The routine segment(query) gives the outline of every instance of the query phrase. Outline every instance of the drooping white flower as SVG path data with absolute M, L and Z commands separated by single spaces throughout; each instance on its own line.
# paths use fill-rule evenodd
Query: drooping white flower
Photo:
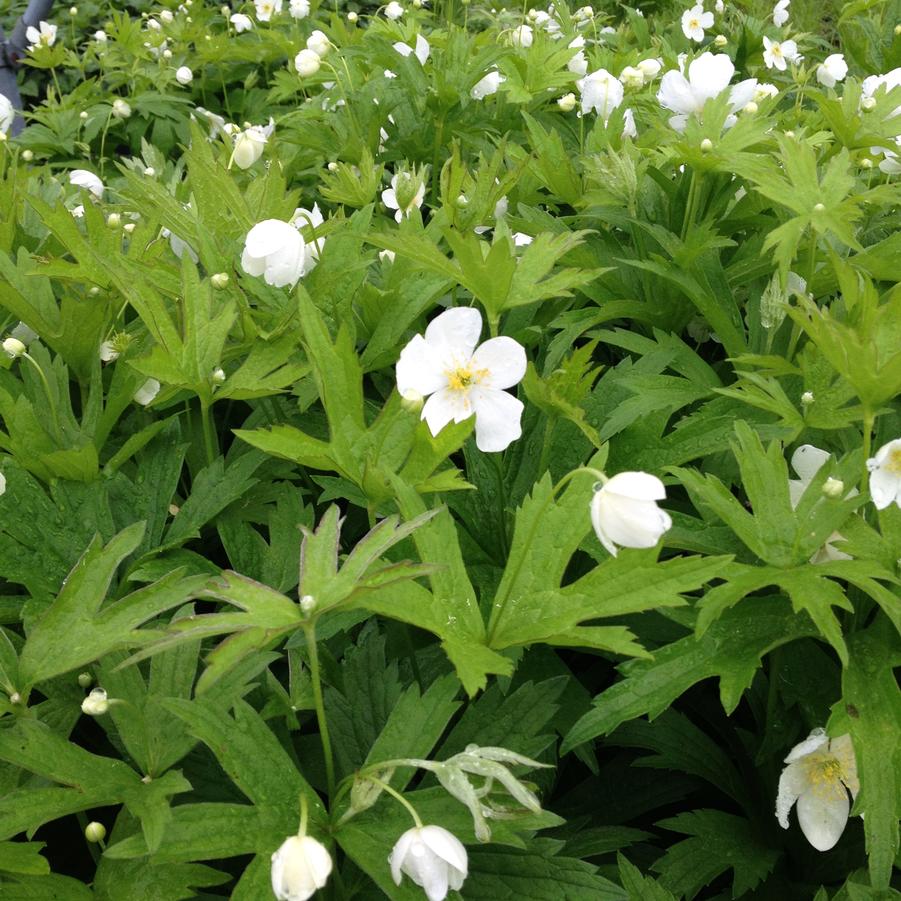
M 468 859 L 464 845 L 449 831 L 435 824 L 411 828 L 399 838 L 392 851 L 389 860 L 393 881 L 399 886 L 404 875 L 423 888 L 429 901 L 444 901 L 449 890 L 460 890 L 468 874 Z
M 480 79 L 472 88 L 469 95 L 476 100 L 481 100 L 488 96 L 495 94 L 498 90 L 500 85 L 506 81 L 506 78 L 495 69 L 493 69 Z
M 576 82 L 581 95 L 581 108 L 583 115 L 593 110 L 606 122 L 614 110 L 621 105 L 624 95 L 624 89 L 621 82 L 605 69 L 599 69 Z
M 234 147 L 230 161 L 242 169 L 247 169 L 251 166 L 261 157 L 268 139 L 274 131 L 275 125 L 274 121 L 271 117 L 268 126 L 260 125 L 250 126 L 237 134 L 234 140 Z
M 116 98 L 112 104 L 112 112 L 113 116 L 120 119 L 124 119 L 130 117 L 132 112 L 130 105 L 123 98 Z
M 818 82 L 826 87 L 834 87 L 836 83 L 842 81 L 847 74 L 848 70 L 843 54 L 838 53 L 829 55 L 818 67 L 816 71 L 816 77 Z
M 873 457 L 867 460 L 866 465 L 870 474 L 869 483 L 870 493 L 874 504 L 877 509 L 886 509 L 893 501 L 901 509 L 901 437 L 888 442 L 880 448 Z
M 297 53 L 294 60 L 294 64 L 297 74 L 302 78 L 310 77 L 318 72 L 321 66 L 321 58 L 313 49 L 304 48 Z
M 396 0 L 390 0 L 390 2 L 385 6 L 384 11 L 385 16 L 390 20 L 395 21 L 402 17 L 405 11 L 402 5 Z
M 311 233 L 324 223 L 324 218 L 316 202 L 311 210 L 304 208 L 296 208 L 290 224 L 301 231 L 306 228 L 310 230 L 311 241 L 305 239 L 303 275 L 307 274 L 315 267 L 319 260 L 326 241 L 325 237 L 313 238 Z
M 92 690 L 83 700 L 81 706 L 82 713 L 92 716 L 99 716 L 105 714 L 108 710 L 110 706 L 107 693 L 103 688 L 97 687 Z
M 57 25 L 40 20 L 38 28 L 29 25 L 26 31 L 26 39 L 29 43 L 29 50 L 33 51 L 39 47 L 51 47 L 55 42 L 57 34 Z
M 279 14 L 282 10 L 283 0 L 254 0 L 257 19 L 262 22 L 269 22 L 273 15 Z
M 633 110 L 630 108 L 625 108 L 623 115 L 623 126 L 622 137 L 637 138 L 637 129 L 634 117 Z
M 181 66 L 176 70 L 175 77 L 176 80 L 180 85 L 185 86 L 189 85 L 193 80 L 193 71 L 187 66 Z
M 574 93 L 570 92 L 558 98 L 557 103 L 558 107 L 564 112 L 569 112 L 575 108 L 577 101 Z
M 425 197 L 425 186 L 421 178 L 415 190 L 411 192 L 408 200 L 403 197 L 398 198 L 398 187 L 400 183 L 401 174 L 395 174 L 391 180 L 391 187 L 382 191 L 381 197 L 386 206 L 390 209 L 395 210 L 395 221 L 399 223 L 403 218 L 408 217 L 414 208 L 420 208 Z M 410 179 L 411 176 L 404 176 Z
M 74 169 L 69 174 L 69 180 L 72 185 L 86 189 L 97 199 L 102 199 L 104 189 L 104 185 L 98 176 L 89 170 L 79 169 Z
M 311 8 L 309 0 L 289 0 L 289 13 L 291 17 L 297 20 L 305 18 L 310 14 Z
M 598 538 L 611 555 L 617 556 L 618 547 L 637 548 L 653 548 L 672 524 L 669 514 L 659 508 L 656 502 L 665 499 L 665 488 L 659 477 L 643 472 L 621 472 L 607 480 L 593 495 L 590 506 L 591 521 Z
M 404 57 L 415 55 L 421 65 L 425 65 L 429 57 L 430 51 L 430 46 L 428 42 L 422 34 L 417 34 L 415 42 L 415 47 L 401 42 L 397 42 L 392 45 L 394 50 Z
M 153 378 L 148 378 L 133 395 L 133 400 L 137 403 L 143 406 L 147 406 L 155 399 L 161 388 L 160 382 Z
M 662 68 L 662 60 L 655 58 L 648 58 L 638 62 L 637 67 L 643 74 L 645 82 L 648 82 L 657 76 Z
M 764 49 L 763 58 L 767 68 L 775 68 L 781 71 L 787 70 L 787 63 L 799 62 L 802 58 L 798 53 L 796 41 L 790 40 L 780 42 L 772 40 L 765 35 L 763 39 Z
M 248 275 L 263 277 L 266 283 L 275 287 L 294 286 L 305 272 L 306 256 L 305 242 L 299 231 L 290 223 L 281 220 L 269 219 L 256 224 L 247 234 L 241 260 L 241 266 Z
M 401 352 L 396 369 L 398 390 L 402 397 L 429 396 L 421 415 L 434 437 L 451 421 L 459 423 L 475 415 L 476 446 L 484 452 L 500 452 L 520 436 L 523 403 L 505 390 L 518 384 L 525 375 L 526 359 L 524 348 L 510 337 L 493 337 L 476 348 L 482 328 L 482 317 L 477 309 L 458 307 L 443 312 L 429 323 L 424 335 L 416 335 Z
M 682 29 L 685 36 L 690 40 L 697 42 L 703 41 L 705 36 L 705 29 L 713 27 L 714 21 L 714 16 L 712 12 L 705 12 L 701 3 L 699 3 L 694 6 L 683 13 L 681 20 Z
M 324 887 L 332 870 L 332 860 L 325 846 L 310 836 L 295 835 L 287 838 L 271 857 L 271 885 L 277 901 L 306 901 L 318 890 Z
M 644 75 L 641 69 L 631 66 L 626 66 L 619 75 L 619 79 L 626 88 L 639 88 L 643 86 L 644 82 Z
M 678 131 L 684 131 L 689 116 L 701 113 L 707 101 L 727 89 L 735 70 L 732 61 L 727 55 L 705 52 L 687 66 L 687 76 L 678 70 L 672 70 L 664 74 L 657 95 L 658 103 L 675 114 L 669 120 L 669 125 Z M 733 114 L 747 105 L 753 97 L 757 79 L 747 79 L 731 87 L 729 105 Z
M 241 33 L 252 30 L 253 26 L 253 22 L 250 17 L 244 14 L 238 13 L 231 16 L 229 21 L 235 29 L 236 33 Z
M 583 76 L 587 73 L 588 63 L 584 50 L 585 44 L 585 38 L 581 35 L 579 35 L 569 43 L 568 48 L 573 49 L 577 51 L 567 64 L 567 69 L 575 75 Z
M 788 813 L 796 802 L 799 825 L 810 844 L 819 851 L 828 851 L 837 843 L 846 825 L 850 809 L 849 791 L 852 798 L 856 798 L 859 788 L 855 755 L 851 738 L 846 734 L 830 740 L 822 728 L 813 730 L 806 739 L 794 747 L 784 761 L 787 765 L 780 776 L 775 812 L 779 824 L 785 829 L 789 828 Z
M 317 29 L 312 32 L 306 43 L 306 48 L 313 51 L 321 58 L 325 58 L 331 50 L 331 43 L 325 33 Z
M 15 112 L 11 101 L 4 95 L 0 92 L 0 134 L 6 135 L 11 128 L 15 117 Z
M 17 338 L 10 336 L 3 340 L 0 346 L 5 354 L 12 359 L 16 359 L 22 356 L 28 351 L 25 343 Z
M 790 4 L 791 0 L 778 0 L 773 10 L 772 17 L 774 23 L 777 27 L 781 27 L 789 20 L 789 12 L 788 8 Z
M 530 26 L 523 24 L 512 30 L 510 34 L 510 39 L 513 46 L 527 48 L 532 46 L 534 37 L 532 28 Z

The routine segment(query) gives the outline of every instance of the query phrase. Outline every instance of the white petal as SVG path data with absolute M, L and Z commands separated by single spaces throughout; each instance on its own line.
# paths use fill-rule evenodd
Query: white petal
M 396 192 L 393 188 L 389 188 L 382 191 L 381 197 L 383 202 L 388 208 L 398 210 L 399 206 L 396 196 Z
M 439 826 L 427 825 L 420 830 L 420 836 L 422 840 L 431 850 L 455 869 L 461 872 L 465 875 L 468 870 L 468 860 L 466 851 L 464 846 L 454 834 Z
M 431 395 L 422 408 L 421 419 L 425 420 L 433 437 L 437 436 L 441 430 L 451 421 L 460 422 L 472 415 L 474 411 L 468 395 L 464 392 L 442 388 Z
M 448 887 L 448 868 L 446 864 L 436 861 L 434 866 L 423 868 L 421 874 L 422 880 L 421 884 L 426 894 L 428 901 L 444 901 L 447 895 Z
M 605 483 L 604 490 L 609 493 L 613 493 L 636 500 L 653 501 L 666 499 L 665 487 L 660 479 L 654 475 L 642 472 L 631 472 L 627 471 L 616 474 Z
M 784 759 L 786 763 L 793 763 L 824 747 L 829 741 L 824 729 L 822 728 L 814 728 L 806 739 L 794 746 L 789 754 Z
M 657 95 L 658 102 L 665 108 L 682 115 L 696 111 L 698 107 L 687 79 L 679 71 L 673 70 L 664 74 Z
M 808 787 L 804 765 L 798 764 L 792 764 L 784 768 L 780 776 L 776 801 L 775 814 L 780 825 L 784 830 L 789 828 L 788 816 L 791 809 L 801 794 Z
M 807 481 L 812 480 L 821 467 L 829 460 L 831 453 L 811 445 L 805 444 L 796 449 L 791 458 L 791 465 L 800 478 Z
M 398 392 L 403 396 L 410 391 L 426 396 L 447 386 L 447 377 L 444 370 L 442 359 L 421 335 L 416 335 L 401 352 L 396 368 Z
M 241 261 L 242 269 L 248 274 L 254 276 L 262 276 L 266 267 L 266 259 L 264 256 L 258 257 L 253 256 L 245 249 L 242 254 Z
M 637 500 L 602 490 L 597 493 L 597 508 L 604 532 L 611 541 L 620 546 L 631 548 L 647 548 L 654 547 L 662 536 L 672 525 L 670 516 L 658 507 L 654 501 Z
M 893 473 L 886 469 L 876 469 L 870 473 L 869 482 L 870 493 L 875 507 L 880 510 L 901 499 L 901 475 Z
M 511 442 L 521 437 L 521 417 L 524 407 L 523 403 L 511 394 L 500 390 L 477 387 L 472 390 L 472 401 L 476 414 L 476 442 L 478 449 L 484 452 L 499 452 L 505 450 Z
M 850 808 L 850 802 L 846 792 L 842 789 L 829 794 L 825 794 L 809 789 L 801 794 L 797 802 L 797 813 L 800 827 L 806 838 L 814 848 L 820 851 L 827 851 L 834 847 L 841 836 L 847 822 Z
M 418 829 L 410 829 L 402 835 L 395 845 L 389 858 L 390 869 L 392 877 L 396 885 L 400 885 L 402 878 L 402 865 L 409 851 L 411 845 L 417 837 Z
M 482 320 L 480 312 L 476 308 L 464 307 L 457 307 L 445 311 L 432 320 L 425 331 L 425 340 L 436 348 L 450 350 L 467 361 L 471 358 L 482 329 Z
M 688 68 L 688 78 L 693 93 L 702 107 L 705 100 L 716 96 L 726 88 L 734 73 L 734 65 L 728 55 L 706 52 L 691 62 Z
M 475 373 L 486 369 L 488 374 L 478 383 L 482 386 L 488 388 L 503 389 L 512 387 L 521 381 L 526 371 L 526 357 L 524 348 L 512 338 L 502 336 L 487 340 L 475 351 L 470 362 Z
M 245 251 L 255 257 L 265 256 L 279 249 L 292 240 L 292 234 L 297 234 L 296 229 L 288 223 L 280 220 L 270 219 L 256 224 L 248 233 L 245 240 Z

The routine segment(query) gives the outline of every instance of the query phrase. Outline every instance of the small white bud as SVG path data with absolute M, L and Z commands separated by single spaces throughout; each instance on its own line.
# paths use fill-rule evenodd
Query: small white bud
M 127 223 L 123 226 L 123 230 L 128 234 L 132 234 L 136 228 L 136 223 Z
M 31 162 L 34 157 L 33 151 L 27 149 L 22 152 L 21 156 L 24 162 Z
M 109 708 L 109 702 L 107 692 L 102 688 L 93 688 L 90 693 L 83 701 L 81 705 L 82 713 L 92 716 L 97 716 L 105 714 Z
M 101 842 L 105 839 L 107 832 L 105 826 L 101 823 L 96 821 L 92 821 L 85 826 L 84 834 L 87 841 L 93 843 Z
M 876 105 L 876 100 L 872 97 L 865 97 L 860 101 L 861 108 L 868 111 L 873 109 Z
M 873 166 L 873 162 L 871 158 L 867 157 L 863 157 L 860 161 L 860 166 L 864 169 L 871 169 Z
M 795 137 L 795 132 L 792 130 L 788 130 L 785 132 L 785 136 L 790 139 L 794 139 Z
M 78 13 L 78 9 L 76 6 L 72 6 L 69 10 L 69 15 L 75 17 Z
M 757 113 L 759 108 L 757 103 L 751 100 L 743 109 L 744 113 L 753 114 Z
M 814 403 L 815 399 L 813 392 L 809 391 L 805 391 L 801 396 L 800 400 L 802 405 L 806 406 L 810 405 Z
M 162 22 L 166 24 L 171 24 L 174 18 L 174 16 L 171 10 L 165 9 L 160 12 L 159 17 Z
M 20 357 L 26 353 L 26 345 L 21 341 L 12 337 L 7 337 L 2 343 L 2 349 L 10 358 L 15 359 Z
M 211 375 L 211 381 L 215 384 L 223 384 L 226 380 L 226 372 L 220 367 L 216 367 L 213 371 Z
M 719 34 L 714 39 L 714 45 L 719 48 L 722 48 L 726 46 L 728 42 L 728 40 L 725 35 Z
M 356 24 L 358 20 L 358 16 L 356 12 L 351 11 L 347 15 L 347 19 L 350 24 Z
M 300 607 L 303 614 L 308 615 L 315 609 L 316 601 L 312 595 L 303 595 L 300 599 Z
M 156 174 L 155 169 L 149 166 L 144 168 L 143 174 L 148 177 L 154 177 Z
M 295 68 L 299 76 L 303 78 L 312 76 L 319 71 L 321 64 L 321 59 L 319 54 L 312 49 L 306 48 L 298 52 L 294 60 Z
M 119 213 L 114 212 L 109 214 L 107 218 L 106 223 L 109 228 L 117 228 L 121 226 L 121 217 Z
M 821 213 L 825 211 L 826 208 L 824 204 L 819 202 L 813 206 L 813 211 L 817 213 Z
M 22 703 L 22 698 L 20 693 L 16 691 L 9 695 L 9 700 L 11 704 L 16 705 Z
M 80 687 L 84 688 L 88 688 L 92 684 L 93 680 L 93 676 L 88 672 L 83 672 L 78 675 L 77 680 Z
M 181 66 L 176 70 L 175 78 L 178 83 L 183 86 L 189 85 L 193 80 L 193 72 L 188 66 Z
M 700 147 L 701 151 L 705 153 L 710 152 L 713 148 L 713 144 L 712 140 L 708 138 L 704 138 L 700 143 Z
M 228 274 L 224 272 L 219 272 L 211 275 L 211 283 L 214 288 L 219 289 L 223 289 L 228 284 L 230 279 Z
M 88 119 L 88 115 L 87 111 L 84 111 L 80 112 L 79 117 L 81 121 L 85 121 Z
M 328 171 L 333 172 L 338 171 L 339 167 L 337 162 L 332 161 L 328 163 L 327 167 Z
M 172 51 L 167 48 L 165 49 L 164 49 L 161 55 L 162 55 L 163 59 L 168 60 L 172 58 Z
M 845 487 L 843 481 L 832 477 L 828 477 L 821 488 L 823 495 L 829 498 L 840 498 L 844 493 Z
M 569 93 L 557 99 L 557 104 L 560 109 L 565 112 L 572 111 L 576 105 L 576 99 L 574 93 Z
M 460 209 L 465 209 L 469 204 L 468 198 L 464 194 L 460 194 L 456 199 L 455 206 Z
M 88 292 L 90 296 L 95 297 L 100 294 L 100 288 L 97 286 L 92 286 Z

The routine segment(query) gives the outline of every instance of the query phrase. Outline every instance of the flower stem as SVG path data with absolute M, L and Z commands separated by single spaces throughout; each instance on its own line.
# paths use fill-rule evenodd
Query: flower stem
M 309 661 L 315 708 L 325 762 L 327 788 L 330 799 L 334 797 L 335 789 L 334 759 L 325 712 L 322 688 L 320 666 L 315 633 L 315 624 L 311 623 L 304 626 L 304 633 L 306 637 L 309 656 Z
M 201 399 L 200 403 L 201 407 L 201 413 L 202 427 L 207 460 L 208 465 L 213 463 L 218 455 L 218 450 L 213 420 L 211 414 L 211 404 Z
M 863 441 L 862 445 L 863 453 L 863 472 L 860 491 L 868 489 L 869 473 L 867 466 L 867 461 L 870 457 L 871 449 L 872 434 L 875 417 L 874 413 L 868 404 L 863 404 Z
M 417 828 L 422 828 L 423 824 L 417 812 L 411 803 L 406 800 L 401 794 L 387 783 L 373 776 L 365 776 L 367 780 L 380 787 L 406 808 L 411 815 Z

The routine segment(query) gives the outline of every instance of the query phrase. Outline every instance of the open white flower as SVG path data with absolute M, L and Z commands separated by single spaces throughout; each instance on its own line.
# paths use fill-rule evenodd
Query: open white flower
M 778 0 L 774 7 L 772 17 L 774 23 L 777 27 L 781 27 L 789 20 L 789 12 L 788 8 L 790 4 L 791 0 Z
M 672 524 L 670 516 L 658 507 L 656 501 L 665 499 L 665 487 L 659 478 L 647 472 L 620 472 L 606 481 L 592 498 L 590 506 L 591 521 L 598 538 L 611 555 L 617 556 L 618 547 L 637 548 L 653 548 Z
M 29 49 L 32 51 L 39 47 L 51 47 L 55 42 L 57 34 L 57 25 L 40 20 L 38 28 L 30 25 L 26 30 L 26 39 L 29 43 Z
M 271 857 L 271 882 L 273 891 L 278 901 L 306 901 L 318 890 L 324 887 L 332 870 L 332 860 L 325 846 L 310 836 L 295 835 L 287 838 Z
M 253 26 L 253 21 L 245 14 L 238 13 L 232 15 L 229 20 L 231 24 L 235 29 L 236 33 L 240 33 L 252 30 Z
M 256 224 L 247 234 L 241 260 L 241 266 L 246 273 L 253 276 L 263 276 L 266 283 L 275 287 L 294 286 L 306 271 L 306 249 L 304 240 L 299 231 L 290 223 L 281 220 L 269 219 Z
M 829 55 L 822 64 L 817 67 L 816 74 L 817 81 L 826 87 L 834 87 L 837 82 L 841 82 L 847 74 L 848 70 L 843 54 L 838 53 Z
M 775 68 L 781 71 L 786 70 L 788 63 L 799 62 L 802 58 L 798 53 L 796 41 L 790 40 L 780 42 L 772 40 L 765 35 L 763 39 L 764 49 L 763 57 L 767 68 Z
M 623 100 L 624 90 L 622 83 L 606 69 L 599 69 L 576 82 L 581 95 L 581 108 L 583 115 L 593 110 L 606 122 L 614 110 L 619 107 Z
M 735 70 L 732 61 L 727 55 L 705 52 L 688 64 L 687 76 L 678 70 L 671 70 L 664 74 L 657 95 L 658 103 L 675 114 L 669 120 L 669 125 L 678 131 L 684 131 L 689 116 L 701 113 L 707 101 L 727 89 Z M 729 106 L 733 114 L 742 109 L 753 99 L 757 79 L 747 79 L 733 86 L 730 91 Z
M 685 36 L 690 40 L 700 42 L 704 40 L 705 34 L 705 30 L 714 26 L 714 16 L 712 12 L 705 12 L 701 3 L 699 3 L 694 6 L 683 13 L 681 21 L 682 29 Z
M 0 93 L 0 134 L 7 134 L 11 128 L 15 117 L 15 112 L 12 104 L 6 96 Z
M 104 187 L 103 183 L 98 176 L 89 170 L 79 169 L 74 169 L 69 174 L 69 180 L 71 184 L 87 190 L 97 199 L 102 199 L 104 191 Z
M 850 809 L 849 793 L 855 799 L 859 790 L 856 762 L 851 737 L 846 734 L 830 740 L 822 728 L 813 730 L 806 739 L 794 747 L 784 761 L 787 765 L 780 776 L 776 806 L 776 816 L 783 829 L 789 828 L 788 813 L 796 802 L 799 825 L 810 844 L 819 851 L 828 851 L 837 843 L 846 825 Z
M 394 50 L 401 54 L 404 58 L 414 54 L 422 66 L 426 65 L 430 52 L 430 45 L 423 35 L 417 34 L 414 47 L 401 42 L 397 42 L 392 45 Z
M 429 901 L 444 901 L 449 890 L 460 890 L 468 873 L 468 859 L 464 845 L 449 831 L 435 824 L 411 828 L 401 836 L 393 848 L 389 860 L 393 880 L 397 885 L 401 885 L 402 875 L 406 875 L 416 884 L 423 888 Z
M 879 448 L 874 457 L 867 460 L 866 464 L 870 474 L 869 483 L 870 493 L 874 504 L 877 509 L 886 509 L 893 501 L 901 509 L 901 437 L 891 441 Z
M 507 80 L 495 68 L 480 79 L 472 88 L 469 95 L 476 100 L 481 100 L 488 96 L 495 94 L 498 90 L 500 85 Z
M 271 20 L 272 16 L 281 12 L 283 4 L 283 0 L 254 0 L 257 19 L 263 22 L 267 22 Z
M 391 180 L 391 187 L 382 191 L 381 197 L 386 206 L 390 209 L 395 210 L 395 221 L 400 223 L 403 218 L 408 217 L 414 208 L 420 208 L 423 202 L 425 194 L 425 186 L 421 178 L 414 191 L 407 191 L 411 195 L 407 198 L 398 196 L 398 188 L 400 180 L 402 174 L 395 174 Z M 405 175 L 406 180 L 413 177 L 409 175 Z
M 423 407 L 421 415 L 434 437 L 451 421 L 459 423 L 475 415 L 476 446 L 484 452 L 500 452 L 520 436 L 523 403 L 503 389 L 511 388 L 520 382 L 526 371 L 525 349 L 510 337 L 491 338 L 476 348 L 482 328 L 482 317 L 477 309 L 458 307 L 443 312 L 429 323 L 424 335 L 416 335 L 401 352 L 396 369 L 398 391 L 402 397 L 430 396 Z

